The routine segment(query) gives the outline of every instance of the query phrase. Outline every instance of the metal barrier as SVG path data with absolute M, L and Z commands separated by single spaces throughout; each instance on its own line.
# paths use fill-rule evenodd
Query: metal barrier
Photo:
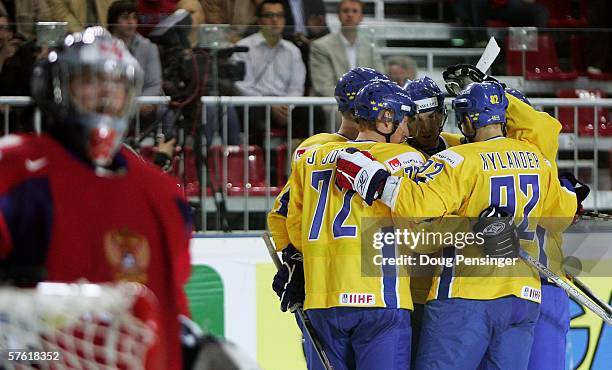
M 426 73 L 430 75 L 434 73 L 434 57 L 457 57 L 463 59 L 467 57 L 473 57 L 473 63 L 475 64 L 484 51 L 484 48 L 439 48 L 417 47 L 378 47 L 376 50 L 382 57 L 399 55 L 402 56 L 409 56 L 413 57 L 418 56 L 426 56 Z
M 224 198 L 229 212 L 242 213 L 243 230 L 249 231 L 252 213 L 258 213 L 257 218 L 271 209 L 275 195 L 271 191 L 271 156 L 273 144 L 271 134 L 271 106 L 279 104 L 287 105 L 290 113 L 296 107 L 308 107 L 308 135 L 314 134 L 314 107 L 329 107 L 335 110 L 335 99 L 325 97 L 221 97 L 207 96 L 200 99 L 204 106 L 218 105 L 224 113 L 230 107 L 243 107 L 242 126 L 244 148 L 248 148 L 249 126 L 249 108 L 258 107 L 265 107 L 265 131 L 264 152 L 265 190 L 263 194 L 253 195 L 249 187 L 249 150 L 242 150 L 244 192 L 240 195 L 229 195 L 224 186 L 213 192 L 212 196 L 207 195 L 208 179 L 204 175 L 200 187 L 199 197 L 192 199 L 196 204 L 201 204 L 200 211 L 202 221 L 201 230 L 207 230 L 207 214 L 216 212 L 215 196 Z M 558 117 L 560 108 L 573 108 L 574 126 L 574 133 L 562 133 L 559 138 L 559 151 L 567 156 L 571 154 L 571 159 L 558 160 L 559 168 L 568 169 L 577 174 L 580 169 L 590 169 L 592 193 L 585 205 L 588 209 L 612 209 L 612 190 L 600 190 L 600 173 L 598 164 L 601 152 L 612 150 L 612 136 L 601 136 L 598 125 L 594 125 L 593 136 L 581 136 L 579 130 L 579 108 L 593 108 L 593 122 L 599 122 L 598 108 L 612 108 L 612 99 L 606 99 L 532 98 L 530 103 L 538 109 L 545 108 Z M 32 99 L 28 97 L 18 97 L 2 96 L 0 100 L 0 105 L 15 107 L 26 106 L 32 104 Z M 287 169 L 291 162 L 293 122 L 289 113 L 287 121 L 287 134 L 282 139 L 287 145 Z M 168 104 L 169 97 L 139 97 L 139 104 Z M 227 149 L 228 128 L 227 121 L 227 114 L 225 114 L 222 123 L 221 141 L 223 148 Z M 228 168 L 227 155 L 223 155 L 222 184 L 227 184 Z M 327 127 L 330 132 L 335 132 L 338 123 L 336 115 L 331 113 Z M 445 130 L 456 132 L 454 115 L 450 114 Z M 4 133 L 8 132 L 10 107 L 4 111 Z M 207 125 L 209 120 L 206 109 L 202 109 L 202 124 Z M 592 153 L 592 159 L 581 159 L 580 154 Z M 40 128 L 40 112 L 34 118 Z M 446 104 L 450 106 L 451 99 L 447 99 Z
M 23 96 L 0 96 L 0 106 L 5 106 L 3 117 L 4 127 L 3 132 L 4 136 L 10 132 L 9 119 L 10 111 L 11 107 L 25 107 L 34 103 L 34 101 L 31 97 Z M 141 96 L 136 99 L 139 105 L 149 104 L 158 105 L 166 105 L 170 103 L 170 97 L 166 96 Z M 36 107 L 33 118 L 34 122 L 34 127 L 36 132 L 41 132 L 41 115 L 40 110 Z M 139 118 L 137 115 L 136 120 L 136 132 L 139 133 L 139 127 L 140 125 Z
M 225 187 L 220 191 L 215 190 L 216 204 L 205 196 L 208 184 L 206 176 L 203 176 L 199 200 L 202 224 L 202 229 L 207 230 L 207 212 L 212 207 L 219 207 L 219 202 L 227 200 L 227 207 L 230 211 L 236 210 L 242 205 L 244 230 L 249 231 L 249 215 L 250 211 L 266 212 L 271 209 L 274 199 L 271 194 L 271 181 L 270 177 L 271 167 L 271 105 L 287 105 L 289 110 L 287 121 L 287 163 L 290 163 L 292 149 L 293 123 L 291 113 L 295 107 L 308 106 L 308 132 L 311 137 L 314 133 L 314 107 L 320 107 L 324 106 L 335 107 L 336 103 L 335 99 L 330 97 L 281 97 L 205 96 L 200 99 L 204 106 L 202 110 L 202 122 L 205 127 L 208 123 L 206 106 L 220 105 L 224 113 L 228 106 L 242 106 L 244 110 L 242 122 L 244 138 L 247 139 L 243 142 L 244 148 L 248 148 L 248 140 L 250 131 L 249 122 L 249 107 L 265 107 L 265 128 L 266 134 L 264 143 L 265 157 L 265 180 L 266 188 L 264 198 L 250 202 L 251 198 L 262 198 L 251 196 L 249 187 L 245 186 L 244 195 L 228 198 Z M 243 184 L 247 184 L 249 179 L 248 150 L 243 150 Z M 227 162 L 227 156 L 223 156 L 222 172 L 223 176 L 222 184 L 226 184 L 228 171 Z M 222 140 L 224 147 L 227 143 L 227 114 L 223 114 L 224 119 Z M 336 132 L 336 114 L 330 114 L 329 132 Z

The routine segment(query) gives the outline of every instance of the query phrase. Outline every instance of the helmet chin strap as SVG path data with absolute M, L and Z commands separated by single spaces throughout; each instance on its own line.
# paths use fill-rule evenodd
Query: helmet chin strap
M 397 123 L 393 122 L 393 131 L 392 129 L 391 133 L 384 133 L 378 130 L 378 128 L 375 128 L 375 132 L 384 137 L 387 143 L 391 143 L 391 136 L 396 132 L 398 127 L 399 127 L 399 123 Z

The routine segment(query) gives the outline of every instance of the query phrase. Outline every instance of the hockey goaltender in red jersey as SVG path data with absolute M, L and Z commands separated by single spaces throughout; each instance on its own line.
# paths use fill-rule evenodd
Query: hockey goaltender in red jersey
M 112 37 L 103 28 L 95 27 L 66 37 L 62 47 L 50 53 L 47 59 L 35 69 L 32 86 L 33 94 L 46 122 L 41 135 L 11 135 L 0 139 L 0 272 L 14 283 L 34 283 L 39 280 L 69 282 L 84 278 L 91 282 L 136 281 L 149 287 L 157 297 L 161 324 L 155 361 L 148 361 L 146 369 L 182 369 L 179 315 L 189 315 L 183 288 L 191 272 L 188 245 L 192 228 L 189 208 L 175 182 L 122 146 L 121 142 L 130 118 L 136 107 L 136 99 L 142 83 L 142 70 L 122 42 Z

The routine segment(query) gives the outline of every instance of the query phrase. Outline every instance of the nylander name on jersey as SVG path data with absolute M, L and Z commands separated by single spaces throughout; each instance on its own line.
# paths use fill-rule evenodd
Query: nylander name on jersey
M 511 169 L 517 169 L 536 170 L 540 169 L 540 161 L 536 153 L 528 151 L 505 151 L 501 152 L 490 152 L 480 153 L 480 158 L 482 162 L 482 171 L 497 171 Z

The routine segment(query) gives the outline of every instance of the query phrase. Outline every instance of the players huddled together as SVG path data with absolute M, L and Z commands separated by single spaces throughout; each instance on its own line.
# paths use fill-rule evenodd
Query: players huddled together
M 343 120 L 337 133 L 320 133 L 305 140 L 294 152 L 290 178 L 268 215 L 268 227 L 284 262 L 271 284 L 281 300 L 281 311 L 304 310 L 307 327 L 304 346 L 308 369 L 564 369 L 566 335 L 569 328 L 569 299 L 565 291 L 542 276 L 518 256 L 529 254 L 563 277 L 562 233 L 580 213 L 589 188 L 570 174 L 559 175 L 556 161 L 561 124 L 549 114 L 535 110 L 522 94 L 469 65 L 453 65 L 443 75 L 461 135 L 443 131 L 448 112 L 445 106 L 446 95 L 430 77 L 409 81 L 402 88 L 374 69 L 355 67 L 338 79 L 334 94 Z M 381 266 L 378 276 L 364 273 L 362 240 L 372 226 L 369 220 L 446 219 L 452 217 L 473 218 L 473 229 L 483 233 L 485 242 L 483 246 L 459 249 L 447 244 L 422 252 L 446 258 L 487 256 L 517 258 L 519 262 L 504 274 L 495 266 L 487 268 L 460 265 L 438 266 L 427 276 L 416 276 L 396 266 Z M 393 242 L 378 250 L 383 257 L 393 257 L 399 250 Z M 400 222 L 377 225 L 390 233 Z M 305 331 L 305 322 L 298 320 L 301 329 Z

